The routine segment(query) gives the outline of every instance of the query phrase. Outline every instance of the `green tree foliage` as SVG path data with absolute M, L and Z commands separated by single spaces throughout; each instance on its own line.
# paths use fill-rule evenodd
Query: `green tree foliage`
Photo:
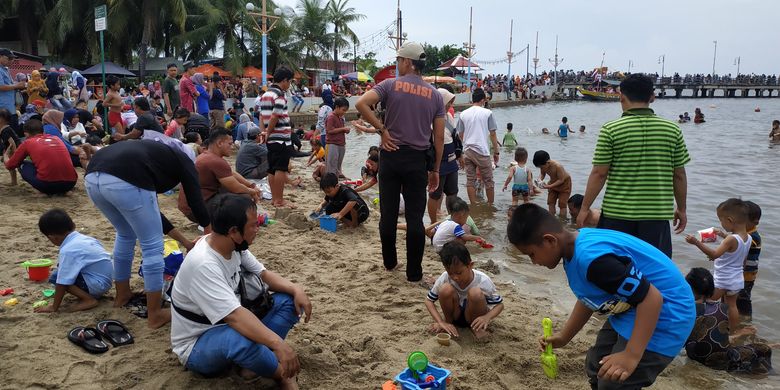
M 351 44 L 356 46 L 359 42 L 358 37 L 350 27 L 350 24 L 363 20 L 367 16 L 357 13 L 354 8 L 348 6 L 349 0 L 329 0 L 327 7 L 327 15 L 334 27 L 333 37 L 333 49 L 334 71 L 338 72 L 338 50 L 348 48 Z
M 460 54 L 465 56 L 466 52 L 462 49 L 454 45 L 450 44 L 439 47 L 425 43 L 423 45 L 426 55 L 426 64 L 422 73 L 426 75 L 438 74 L 442 74 L 442 72 L 436 70 L 440 64 L 453 58 Z

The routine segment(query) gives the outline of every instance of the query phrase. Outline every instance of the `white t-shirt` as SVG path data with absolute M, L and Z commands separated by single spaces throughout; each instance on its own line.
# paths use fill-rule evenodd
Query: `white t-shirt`
M 462 226 L 451 220 L 447 220 L 436 226 L 434 235 L 432 239 L 432 243 L 436 252 L 440 252 L 444 245 L 466 234 Z
M 201 239 L 187 255 L 175 279 L 172 294 L 172 300 L 177 307 L 207 317 L 212 324 L 218 322 L 241 306 L 237 293 L 238 289 L 240 266 L 242 265 L 249 271 L 261 275 L 266 269 L 248 250 L 240 253 L 232 252 L 232 256 L 228 261 L 208 245 L 207 236 Z M 192 349 L 199 337 L 208 330 L 216 326 L 226 326 L 225 324 L 217 325 L 206 325 L 191 321 L 178 314 L 176 310 L 172 308 L 171 335 L 172 349 L 182 364 L 186 364 Z
M 503 302 L 503 298 L 499 295 L 496 287 L 490 278 L 484 272 L 477 270 L 472 270 L 474 277 L 471 283 L 465 288 L 461 289 L 457 283 L 450 278 L 446 271 L 438 278 L 429 292 L 427 298 L 434 302 L 438 300 L 440 290 L 445 284 L 449 284 L 456 289 L 459 299 L 459 305 L 463 306 L 468 296 L 468 290 L 474 287 L 478 287 L 485 295 L 488 306 L 491 310 L 496 305 Z
M 461 112 L 457 126 L 458 133 L 463 133 L 462 141 L 464 151 L 471 150 L 482 156 L 490 156 L 489 132 L 496 132 L 497 126 L 492 111 L 478 106 L 473 106 Z

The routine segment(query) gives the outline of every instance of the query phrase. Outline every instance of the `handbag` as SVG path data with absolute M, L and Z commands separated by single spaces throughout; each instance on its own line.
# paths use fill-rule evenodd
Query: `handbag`
M 240 268 L 240 277 L 238 286 L 241 305 L 254 314 L 258 319 L 262 320 L 270 311 L 273 307 L 274 302 L 272 296 L 268 290 L 267 285 L 262 281 L 258 275 L 247 270 L 242 265 Z

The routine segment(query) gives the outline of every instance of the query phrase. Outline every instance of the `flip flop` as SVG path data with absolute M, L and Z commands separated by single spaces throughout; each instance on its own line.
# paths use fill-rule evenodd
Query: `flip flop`
M 105 320 L 97 323 L 96 328 L 102 338 L 107 340 L 115 347 L 134 343 L 134 339 L 127 328 L 120 322 L 116 320 Z
M 109 348 L 107 344 L 102 341 L 96 329 L 92 328 L 79 327 L 74 328 L 69 331 L 67 336 L 69 341 L 81 347 L 88 352 L 94 354 L 99 354 L 107 352 Z
M 141 318 L 148 318 L 148 313 L 146 297 L 144 294 L 135 294 L 128 303 L 123 306 L 129 309 L 131 313 Z

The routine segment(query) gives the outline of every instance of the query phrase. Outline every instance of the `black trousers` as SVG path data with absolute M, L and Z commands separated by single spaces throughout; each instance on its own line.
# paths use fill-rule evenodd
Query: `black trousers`
M 423 278 L 422 264 L 425 242 L 425 235 L 423 221 L 423 216 L 426 208 L 428 178 L 426 164 L 426 152 L 407 148 L 403 148 L 393 152 L 381 150 L 378 177 L 380 197 L 380 215 L 379 228 L 384 266 L 389 270 L 397 266 L 398 260 L 396 244 L 400 197 L 403 193 L 405 204 L 405 217 L 407 225 L 406 252 L 407 256 L 406 276 L 409 281 L 419 281 Z
M 660 250 L 669 257 L 672 257 L 671 231 L 669 221 L 663 220 L 646 220 L 642 221 L 624 220 L 606 217 L 602 215 L 598 224 L 598 228 L 610 229 L 629 234 L 642 240 L 652 245 Z

